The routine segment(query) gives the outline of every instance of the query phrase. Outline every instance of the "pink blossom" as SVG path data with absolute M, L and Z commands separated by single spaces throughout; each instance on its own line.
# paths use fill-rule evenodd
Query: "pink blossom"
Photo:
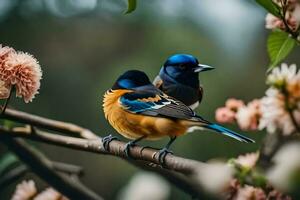
M 30 200 L 37 192 L 37 190 L 34 181 L 30 180 L 28 181 L 24 181 L 17 185 L 16 189 L 11 199 L 12 200 Z
M 234 200 L 266 200 L 266 195 L 264 191 L 260 188 L 256 188 L 252 186 L 246 185 L 245 186 L 241 188 L 237 191 L 237 195 L 235 196 Z
M 287 10 L 285 18 L 289 28 L 295 31 L 298 29 L 300 22 L 300 4 L 296 1 L 293 0 L 288 2 L 288 10 Z M 281 19 L 269 13 L 268 13 L 265 19 L 266 23 L 266 28 L 269 29 L 274 29 L 278 28 L 282 30 L 284 30 L 286 29 L 285 25 Z M 280 7 L 281 5 L 279 2 L 275 1 Z
M 0 99 L 3 99 L 8 98 L 10 91 L 7 87 L 6 88 L 5 82 L 4 82 L 0 80 Z
M 233 179 L 231 179 L 229 183 L 228 187 L 221 196 L 224 197 L 221 199 L 229 199 L 227 200 L 231 199 L 230 200 L 234 198 L 237 193 L 237 192 L 241 186 L 239 181 L 235 178 Z
M 2 65 L 2 64 L 8 56 L 9 54 L 14 53 L 15 53 L 15 50 L 13 48 L 6 46 L 3 47 L 0 43 L 0 65 Z
M 270 191 L 268 194 L 268 195 L 267 199 L 280 200 L 292 200 L 292 198 L 290 196 L 282 194 L 282 193 L 274 189 L 275 190 Z
M 265 21 L 265 25 L 266 29 L 274 29 L 278 28 L 280 29 L 284 29 L 284 24 L 282 20 L 275 16 L 270 13 L 269 12 L 266 16 Z
M 5 69 L 5 62 L 7 58 L 10 54 L 15 53 L 15 51 L 14 49 L 7 46 L 5 46 L 3 47 L 0 43 L 0 73 L 4 75 L 4 77 L 7 71 L 3 69 Z M 10 89 L 10 84 L 9 84 L 1 78 L 0 81 L 0 99 L 3 99 L 8 98 Z
M 256 130 L 258 129 L 258 125 L 261 114 L 260 111 L 260 100 L 255 99 L 246 106 L 240 108 L 237 113 L 236 116 L 237 122 L 241 129 L 246 130 Z
M 241 100 L 236 99 L 232 98 L 231 98 L 227 100 L 225 104 L 225 107 L 231 110 L 236 112 L 239 108 L 244 106 L 244 102 Z
M 16 89 L 16 93 L 17 97 L 23 97 L 26 103 L 31 102 L 35 95 L 37 94 L 40 87 L 40 81 L 42 74 L 40 66 L 35 58 L 31 55 L 26 53 L 20 52 L 11 52 L 5 59 L 4 64 L 0 65 L 0 79 L 5 82 L 5 85 L 10 88 L 14 85 Z
M 260 100 L 261 99 L 256 99 L 252 100 L 251 102 L 249 102 L 247 106 L 251 108 L 257 110 L 255 111 L 259 112 L 261 103 Z
M 65 200 L 69 199 L 65 197 L 61 194 L 52 188 L 48 188 L 46 189 L 42 192 L 37 195 L 33 200 Z
M 250 169 L 254 167 L 255 166 L 259 156 L 258 152 L 254 152 L 256 153 L 246 153 L 248 154 L 238 156 L 238 157 L 235 161 L 235 162 L 244 167 L 250 168 Z
M 235 119 L 235 112 L 234 112 L 228 108 L 226 107 L 221 107 L 223 108 L 219 108 L 216 110 L 215 117 L 217 122 L 222 123 L 233 123 Z
M 257 124 L 254 117 L 255 116 L 255 112 L 254 110 L 247 107 L 242 107 L 237 113 L 236 117 L 237 121 L 237 122 L 239 126 L 242 130 L 256 130 L 257 126 Z

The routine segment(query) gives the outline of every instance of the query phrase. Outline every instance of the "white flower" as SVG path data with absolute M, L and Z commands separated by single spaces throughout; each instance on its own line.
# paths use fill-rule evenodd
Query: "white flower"
M 253 114 L 252 110 L 245 106 L 245 107 L 240 108 L 237 113 L 236 116 L 237 122 L 240 128 L 244 130 L 247 130 L 251 123 L 251 119 Z
M 284 97 L 282 94 L 280 94 L 278 90 L 273 88 L 271 88 L 266 91 L 266 95 L 261 101 L 261 110 L 262 116 L 259 125 L 259 129 L 261 130 L 265 128 L 266 128 L 268 133 L 273 133 L 278 130 L 282 131 L 283 135 L 289 135 L 295 131 L 295 127 L 290 117 L 289 113 L 285 110 L 285 106 Z
M 299 79 L 300 75 L 299 71 L 297 74 L 297 68 L 295 64 L 293 64 L 289 66 L 285 63 L 282 63 L 280 68 L 278 67 L 277 67 L 273 69 L 271 74 L 267 77 L 267 83 L 269 83 L 271 85 L 275 86 L 279 84 L 281 85 L 282 84 L 288 83 L 294 79 Z
M 273 15 L 269 13 L 268 13 L 265 18 L 265 28 L 268 29 L 274 29 L 278 28 L 282 29 L 284 28 L 284 24 L 281 19 L 280 19 Z
M 133 176 L 128 185 L 123 189 L 119 195 L 118 199 L 121 200 L 165 200 L 169 198 L 170 194 L 170 187 L 168 183 L 162 178 L 154 173 L 143 172 L 137 174 Z
M 300 143 L 291 143 L 282 147 L 274 157 L 273 160 L 275 164 L 268 172 L 267 175 L 268 180 L 276 187 L 282 190 L 287 191 L 291 185 L 291 175 L 296 171 L 294 170 L 299 170 L 300 166 Z
M 258 122 L 260 116 L 260 112 L 259 108 L 256 108 L 252 106 L 249 106 L 252 104 L 245 106 L 240 108 L 237 113 L 236 115 L 236 119 L 239 126 L 242 130 L 257 130 Z
M 30 181 L 23 181 L 19 184 L 18 184 L 14 193 L 11 199 L 12 200 L 30 200 L 37 192 L 37 190 L 35 184 L 33 180 L 28 180 Z
M 206 190 L 212 193 L 217 194 L 223 192 L 227 189 L 230 184 L 231 179 L 232 180 L 234 172 L 234 169 L 230 166 L 224 163 L 216 162 L 218 163 L 209 163 L 199 167 L 198 174 L 197 178 Z
M 248 154 L 238 156 L 238 158 L 234 161 L 237 163 L 243 166 L 243 167 L 252 168 L 255 166 L 259 156 L 258 152 L 254 152 L 256 153 L 246 153 Z
M 278 67 L 272 70 L 272 72 L 267 78 L 267 83 L 272 86 L 266 91 L 266 95 L 261 101 L 261 112 L 262 116 L 260 121 L 259 128 L 260 129 L 266 128 L 269 133 L 273 133 L 278 130 L 282 132 L 284 136 L 285 135 L 289 135 L 295 131 L 295 126 L 290 115 L 289 111 L 286 109 L 291 109 L 297 122 L 300 122 L 300 72 L 297 68 L 295 64 L 289 66 L 283 63 L 280 68 Z

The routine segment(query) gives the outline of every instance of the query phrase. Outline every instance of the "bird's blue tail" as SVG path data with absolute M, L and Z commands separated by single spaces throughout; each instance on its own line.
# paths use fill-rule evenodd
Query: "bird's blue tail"
M 217 124 L 204 124 L 206 125 L 202 125 L 202 127 L 221 133 L 225 135 L 233 138 L 242 142 L 251 143 L 255 143 L 255 141 L 249 138 L 239 134 L 235 132 L 225 128 Z

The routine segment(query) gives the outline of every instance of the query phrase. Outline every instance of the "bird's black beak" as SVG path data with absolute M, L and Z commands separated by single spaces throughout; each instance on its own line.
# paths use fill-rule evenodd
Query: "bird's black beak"
M 214 69 L 215 68 L 208 65 L 202 64 L 198 64 L 198 66 L 194 68 L 194 72 L 196 73 L 200 72 L 207 71 Z

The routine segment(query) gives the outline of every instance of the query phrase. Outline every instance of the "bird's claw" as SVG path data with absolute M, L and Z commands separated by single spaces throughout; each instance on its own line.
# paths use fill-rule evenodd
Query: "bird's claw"
M 103 149 L 104 147 L 105 151 L 109 151 L 109 145 L 111 141 L 116 140 L 120 140 L 116 137 L 114 135 L 113 137 L 111 133 L 110 135 L 103 137 L 102 139 Z
M 163 166 L 165 166 L 165 157 L 169 154 L 173 154 L 173 152 L 167 148 L 165 148 L 161 149 L 158 153 L 158 159 L 159 163 Z
M 125 156 L 129 158 L 133 158 L 132 157 L 130 154 L 130 148 L 136 145 L 135 144 L 133 141 L 129 141 L 131 142 L 126 143 L 124 150 Z

